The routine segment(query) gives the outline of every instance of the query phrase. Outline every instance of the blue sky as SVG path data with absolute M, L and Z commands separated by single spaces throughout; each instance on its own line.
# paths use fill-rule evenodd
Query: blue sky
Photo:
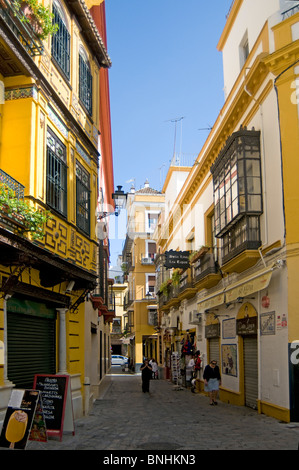
M 115 187 L 121 184 L 126 192 L 131 188 L 130 180 L 134 179 L 136 190 L 143 186 L 147 178 L 151 187 L 161 190 L 174 150 L 188 161 L 194 161 L 208 135 L 208 130 L 201 130 L 213 125 L 224 102 L 222 56 L 216 47 L 224 26 L 232 0 L 106 0 L 106 12 L 108 51 L 113 65 L 109 71 L 110 97 Z M 111 239 L 111 252 L 113 265 L 122 245 L 122 234 L 114 234 L 119 240 Z

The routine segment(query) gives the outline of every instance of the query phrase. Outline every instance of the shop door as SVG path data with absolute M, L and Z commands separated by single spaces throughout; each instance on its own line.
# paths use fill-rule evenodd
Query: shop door
M 244 377 L 245 399 L 245 405 L 254 409 L 257 409 L 258 389 L 258 364 L 257 341 L 257 336 L 246 336 L 243 338 L 244 356 Z
M 219 367 L 220 369 L 220 357 L 219 342 L 219 338 L 213 338 L 209 339 L 209 362 L 212 360 L 216 360 Z
M 8 303 L 7 326 L 7 343 L 8 359 L 7 363 L 8 373 L 8 379 L 14 383 L 17 388 L 33 388 L 34 374 L 56 374 L 56 345 L 55 322 L 55 315 L 48 315 L 48 319 L 41 316 L 29 315 L 9 311 L 9 301 Z

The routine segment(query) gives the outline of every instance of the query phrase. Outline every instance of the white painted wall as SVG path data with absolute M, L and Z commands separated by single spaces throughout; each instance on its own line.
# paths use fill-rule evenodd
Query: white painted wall
M 225 97 L 227 97 L 231 90 L 241 70 L 240 59 L 240 54 L 239 47 L 246 33 L 248 34 L 249 50 L 250 51 L 254 45 L 262 29 L 268 18 L 281 9 L 280 8 L 281 0 L 244 0 L 234 24 L 233 25 L 223 49 L 223 60 L 224 82 Z

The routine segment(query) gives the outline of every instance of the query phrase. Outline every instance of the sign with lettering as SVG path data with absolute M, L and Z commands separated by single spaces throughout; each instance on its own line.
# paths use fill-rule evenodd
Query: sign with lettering
M 215 324 L 206 325 L 205 328 L 205 338 L 209 339 L 214 338 L 219 338 L 220 336 L 220 325 L 219 323 L 215 323 Z
M 249 335 L 253 334 L 256 335 L 257 333 L 257 317 L 249 317 L 249 316 L 241 319 L 237 319 L 236 326 L 237 324 L 237 335 Z
M 165 259 L 164 266 L 167 268 L 177 268 L 186 269 L 190 266 L 189 259 L 190 252 L 188 251 L 177 251 L 172 250 L 165 252 Z
M 35 375 L 34 382 L 34 388 L 40 391 L 42 395 L 43 411 L 46 423 L 48 435 L 59 435 L 62 441 L 62 437 L 63 431 L 72 431 L 74 435 L 74 423 L 70 389 L 69 376 L 65 375 L 50 375 L 43 374 L 39 375 Z
M 35 439 L 35 435 L 30 434 L 33 429 L 37 429 L 36 423 L 37 418 L 36 411 L 38 407 L 42 412 L 42 406 L 40 392 L 36 390 L 14 389 L 11 394 L 4 420 L 0 438 L 0 447 L 25 450 L 28 439 Z M 43 440 L 47 440 L 45 424 L 46 423 L 42 422 L 39 425 L 39 436 L 43 435 Z

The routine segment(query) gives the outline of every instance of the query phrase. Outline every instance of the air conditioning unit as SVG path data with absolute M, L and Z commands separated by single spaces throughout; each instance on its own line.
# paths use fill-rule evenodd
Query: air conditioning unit
M 149 257 L 145 257 L 141 258 L 141 263 L 144 264 L 152 264 L 153 262 L 151 258 Z
M 202 314 L 197 312 L 196 310 L 194 311 L 189 312 L 189 324 L 200 324 L 202 320 Z

